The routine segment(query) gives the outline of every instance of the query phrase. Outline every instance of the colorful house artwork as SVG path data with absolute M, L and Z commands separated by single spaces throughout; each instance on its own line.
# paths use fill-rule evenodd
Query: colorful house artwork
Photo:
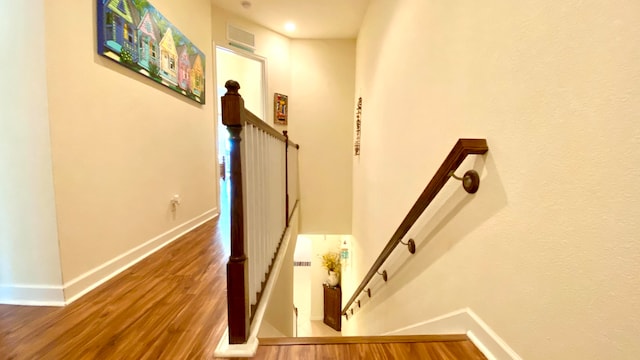
M 160 42 L 160 57 L 161 61 L 160 66 L 160 76 L 164 79 L 172 84 L 177 85 L 177 59 L 178 57 L 174 39 L 172 29 L 168 28 Z
M 204 69 L 202 64 L 202 60 L 199 54 L 191 56 L 191 62 L 192 66 L 190 74 L 190 89 L 193 94 L 199 97 L 203 96 L 204 88 Z
M 188 90 L 189 88 L 191 64 L 188 52 L 188 49 L 186 45 L 183 45 L 178 48 L 179 59 L 178 68 L 178 86 L 184 90 Z
M 96 0 L 97 10 L 97 49 L 98 53 L 116 62 L 201 104 L 205 104 L 205 55 L 153 6 L 146 0 Z
M 118 53 L 124 61 L 137 62 L 138 57 L 137 40 L 137 25 L 140 20 L 138 10 L 130 0 L 101 0 L 104 13 L 103 29 L 105 38 L 105 46 Z
M 146 70 L 151 70 L 151 64 L 158 68 L 159 64 L 159 42 L 161 38 L 161 32 L 156 22 L 149 11 L 146 11 L 143 16 L 138 26 L 138 58 L 138 64 Z

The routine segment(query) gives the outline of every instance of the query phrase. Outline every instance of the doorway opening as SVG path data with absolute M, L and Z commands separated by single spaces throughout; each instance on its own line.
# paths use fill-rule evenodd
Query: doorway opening
M 218 131 L 218 162 L 220 166 L 219 195 L 221 220 L 227 223 L 230 210 L 230 185 L 229 178 L 230 174 L 229 159 L 230 149 L 229 134 L 222 122 L 221 106 L 220 99 L 226 92 L 225 84 L 227 80 L 236 80 L 241 86 L 240 93 L 244 100 L 245 107 L 259 118 L 264 119 L 265 113 L 267 87 L 266 80 L 266 59 L 257 55 L 215 45 L 216 57 L 216 84 L 218 107 L 217 121 Z

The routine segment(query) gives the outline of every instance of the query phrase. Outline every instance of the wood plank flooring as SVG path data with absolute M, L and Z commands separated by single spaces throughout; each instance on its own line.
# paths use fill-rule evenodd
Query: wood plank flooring
M 215 347 L 227 324 L 226 301 L 226 263 L 229 253 L 220 233 L 228 234 L 228 226 L 219 226 L 217 218 L 208 222 L 133 266 L 67 307 L 33 307 L 0 305 L 0 360 L 146 359 L 213 359 Z M 381 342 L 362 344 L 349 343 L 349 339 L 322 339 L 333 343 L 322 345 L 315 344 L 313 339 L 296 338 L 287 340 L 263 340 L 254 359 L 421 359 L 429 360 L 485 359 L 468 340 L 453 338 L 437 342 L 430 341 L 385 343 Z M 223 216 L 219 224 L 228 224 Z
M 31 307 L 0 305 L 0 359 L 211 359 L 216 345 L 226 326 L 226 263 L 228 253 L 221 239 L 218 220 L 213 219 L 135 265 L 67 307 Z
M 425 336 L 396 336 L 362 337 L 280 338 L 260 339 L 260 344 L 255 359 L 364 359 L 368 360 L 401 359 L 448 360 L 486 360 L 485 356 L 473 345 L 466 335 L 427 335 Z
M 257 360 L 268 359 L 321 359 L 368 360 L 406 359 L 437 360 L 487 360 L 469 340 L 462 341 L 403 343 L 356 344 L 297 345 L 283 346 L 259 346 L 257 353 L 253 359 Z

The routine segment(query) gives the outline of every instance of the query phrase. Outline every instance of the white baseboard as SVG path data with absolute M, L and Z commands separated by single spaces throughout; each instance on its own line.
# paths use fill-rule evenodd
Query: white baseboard
M 42 306 L 65 306 L 64 294 L 62 286 L 46 285 L 0 285 L 0 304 L 15 305 Z
M 382 335 L 423 335 L 462 334 L 466 334 L 478 349 L 490 360 L 522 360 L 520 356 L 512 349 L 476 314 L 469 308 L 465 308 L 422 322 L 418 323 L 392 331 Z
M 213 208 L 198 216 L 165 232 L 134 248 L 79 276 L 64 284 L 64 296 L 68 305 L 115 276 L 150 255 L 172 242 L 186 233 L 201 225 L 205 222 L 219 215 L 218 208 Z

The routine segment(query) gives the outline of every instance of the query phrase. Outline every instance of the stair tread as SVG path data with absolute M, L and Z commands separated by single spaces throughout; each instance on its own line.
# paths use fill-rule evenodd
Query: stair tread
M 259 338 L 259 345 L 262 346 L 301 345 L 332 344 L 364 344 L 387 343 L 407 343 L 430 342 L 468 341 L 468 337 L 464 334 L 447 334 L 443 335 L 415 335 L 381 336 L 353 336 L 331 337 L 287 337 Z

